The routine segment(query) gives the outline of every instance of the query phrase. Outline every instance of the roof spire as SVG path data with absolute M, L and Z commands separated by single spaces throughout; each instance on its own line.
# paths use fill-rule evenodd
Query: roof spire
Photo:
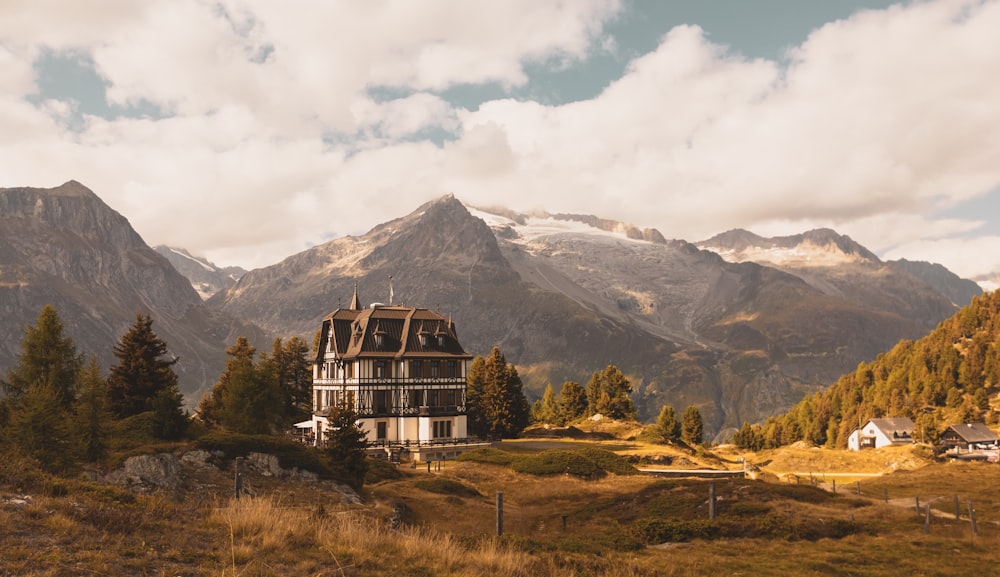
M 352 300 L 350 306 L 350 310 L 361 310 L 360 302 L 359 301 L 357 288 L 359 288 L 356 281 L 354 287 L 354 292 Z

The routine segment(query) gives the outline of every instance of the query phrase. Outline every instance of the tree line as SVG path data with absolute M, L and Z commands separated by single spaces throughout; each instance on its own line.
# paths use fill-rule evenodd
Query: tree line
M 531 418 L 536 423 L 545 423 L 563 426 L 598 414 L 611 419 L 630 421 L 635 421 L 637 412 L 631 397 L 633 390 L 631 383 L 616 365 L 608 365 L 605 369 L 593 373 L 585 387 L 574 381 L 564 381 L 557 397 L 551 384 L 547 385 L 541 397 L 531 408 Z M 700 411 L 694 406 L 687 407 L 679 421 L 673 406 L 666 405 L 661 408 L 657 421 L 644 432 L 644 440 L 665 444 L 681 441 L 691 445 L 703 442 L 704 427 Z
M 1000 292 L 996 291 L 973 298 L 971 303 L 922 339 L 902 341 L 870 362 L 861 362 L 853 372 L 842 376 L 829 389 L 806 397 L 785 414 L 768 419 L 763 425 L 744 423 L 732 440 L 736 445 L 751 449 L 772 448 L 800 441 L 840 448 L 846 447 L 849 434 L 872 418 L 907 417 L 914 421 L 916 439 L 935 443 L 943 427 L 962 422 L 997 423 L 997 412 L 990 406 L 990 397 L 996 393 L 1000 384 Z

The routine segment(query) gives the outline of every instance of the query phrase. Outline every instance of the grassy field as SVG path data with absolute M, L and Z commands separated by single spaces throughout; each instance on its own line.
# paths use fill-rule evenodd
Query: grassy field
M 385 469 L 365 489 L 365 506 L 346 506 L 324 485 L 253 478 L 256 498 L 230 499 L 227 471 L 195 473 L 185 488 L 171 494 L 138 495 L 81 480 L 52 478 L 22 463 L 0 463 L 0 576 L 129 575 L 181 576 L 360 575 L 626 576 L 749 575 L 772 574 L 881 576 L 910 575 L 989 575 L 994 573 L 1000 544 L 1000 499 L 996 495 L 1000 466 L 981 463 L 930 462 L 920 450 L 869 451 L 860 455 L 798 446 L 763 454 L 742 454 L 727 446 L 710 453 L 610 441 L 562 443 L 551 440 L 542 445 L 527 441 L 500 444 L 499 450 L 524 458 L 550 451 L 602 448 L 636 459 L 664 459 L 687 466 L 742 467 L 742 458 L 762 470 L 762 480 L 738 479 L 714 482 L 717 518 L 709 520 L 709 481 L 698 479 L 658 479 L 643 475 L 540 475 L 516 472 L 508 465 L 452 460 L 439 469 Z M 829 474 L 882 474 L 861 480 L 861 497 L 853 484 L 837 491 L 785 474 L 794 470 Z M 928 533 L 912 502 L 917 496 L 937 512 Z M 504 537 L 496 537 L 496 492 L 503 492 Z M 979 534 L 973 535 L 966 504 L 973 501 Z M 954 495 L 962 504 L 962 519 L 954 519 Z

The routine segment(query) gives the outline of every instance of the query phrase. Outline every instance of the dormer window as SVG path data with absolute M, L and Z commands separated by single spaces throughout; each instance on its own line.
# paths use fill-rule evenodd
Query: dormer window
M 417 334 L 420 345 L 423 348 L 427 348 L 429 344 L 430 337 L 430 333 L 424 327 L 422 322 Z
M 380 328 L 380 326 L 376 323 L 375 329 L 373 334 L 376 350 L 384 350 L 386 337 L 386 332 Z

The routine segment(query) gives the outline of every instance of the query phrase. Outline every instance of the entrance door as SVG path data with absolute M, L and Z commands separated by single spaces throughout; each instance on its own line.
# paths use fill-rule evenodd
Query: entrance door
M 376 422 L 376 436 L 378 441 L 385 441 L 387 438 L 387 422 Z

